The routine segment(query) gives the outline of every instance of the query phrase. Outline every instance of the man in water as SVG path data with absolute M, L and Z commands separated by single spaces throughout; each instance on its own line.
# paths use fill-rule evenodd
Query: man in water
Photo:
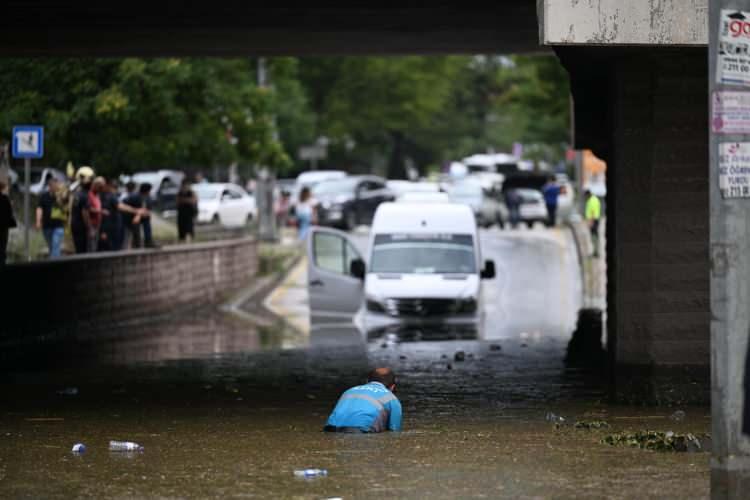
M 329 432 L 364 433 L 389 431 L 401 431 L 402 421 L 402 408 L 400 402 L 393 393 L 396 386 L 396 376 L 390 368 L 375 368 L 369 375 L 367 384 L 354 387 L 345 391 L 339 399 L 323 430 Z

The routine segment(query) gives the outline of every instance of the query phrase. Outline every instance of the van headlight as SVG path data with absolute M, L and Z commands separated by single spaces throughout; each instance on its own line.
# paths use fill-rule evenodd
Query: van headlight
M 477 300 L 472 297 L 470 298 L 460 299 L 456 300 L 454 304 L 454 308 L 453 312 L 460 314 L 466 314 L 475 313 L 477 310 Z
M 385 307 L 378 301 L 372 298 L 368 298 L 366 301 L 366 307 L 368 311 L 373 312 L 382 313 L 386 313 Z

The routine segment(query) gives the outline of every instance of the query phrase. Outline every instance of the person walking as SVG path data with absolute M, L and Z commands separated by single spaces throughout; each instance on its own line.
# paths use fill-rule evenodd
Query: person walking
M 299 196 L 299 200 L 295 208 L 295 215 L 298 226 L 298 236 L 300 240 L 304 240 L 309 232 L 310 227 L 314 224 L 316 219 L 315 206 L 316 205 L 315 201 L 312 197 L 311 191 L 309 187 L 303 187 Z
M 590 230 L 593 248 L 592 258 L 598 258 L 599 254 L 599 227 L 601 215 L 601 204 L 599 198 L 587 189 L 585 192 L 585 218 Z
M 179 241 L 185 241 L 189 242 L 195 239 L 194 224 L 194 220 L 198 213 L 198 202 L 196 194 L 191 188 L 191 184 L 188 179 L 184 179 L 181 184 L 181 188 L 177 195 L 177 217 L 178 235 Z
M 40 195 L 36 210 L 36 228 L 42 231 L 49 250 L 48 255 L 50 259 L 59 258 L 62 252 L 62 246 L 65 233 L 65 228 L 66 214 L 59 200 L 60 188 L 60 183 L 55 177 L 50 176 L 47 182 L 47 190 Z
M 344 392 L 339 399 L 324 428 L 325 432 L 364 433 L 376 433 L 386 431 L 402 431 L 402 405 L 394 394 L 396 386 L 396 376 L 390 368 L 375 368 L 368 376 L 368 383 L 351 388 Z
M 88 243 L 92 233 L 90 219 L 90 201 L 89 194 L 94 176 L 94 172 L 92 168 L 87 166 L 81 166 L 76 173 L 76 178 L 79 184 L 72 198 L 72 205 L 70 214 L 71 230 L 76 253 L 86 253 L 89 247 Z
M 549 176 L 546 182 L 542 188 L 542 192 L 544 197 L 548 215 L 547 226 L 553 228 L 556 224 L 556 217 L 558 205 L 558 198 L 561 193 L 561 188 L 555 181 L 554 176 Z
M 8 238 L 9 229 L 17 227 L 17 223 L 13 213 L 13 209 L 9 197 L 6 193 L 6 184 L 2 181 L 0 181 L 0 270 L 4 267 L 6 262 Z

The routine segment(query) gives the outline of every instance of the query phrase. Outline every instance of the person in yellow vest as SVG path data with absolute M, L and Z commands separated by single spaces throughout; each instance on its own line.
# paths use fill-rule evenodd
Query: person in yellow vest
M 585 190 L 585 219 L 589 227 L 591 233 L 592 243 L 594 248 L 593 255 L 594 258 L 598 258 L 599 240 L 599 224 L 601 216 L 601 204 L 599 198 L 589 190 Z

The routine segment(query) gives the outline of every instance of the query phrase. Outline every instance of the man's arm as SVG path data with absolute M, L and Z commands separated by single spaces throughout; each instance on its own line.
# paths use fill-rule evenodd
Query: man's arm
M 401 404 L 397 398 L 389 402 L 390 408 L 389 420 L 388 425 L 388 430 L 398 432 L 402 430 L 402 408 Z
M 43 211 L 40 205 L 36 209 L 36 228 L 38 229 L 42 229 L 42 221 Z

